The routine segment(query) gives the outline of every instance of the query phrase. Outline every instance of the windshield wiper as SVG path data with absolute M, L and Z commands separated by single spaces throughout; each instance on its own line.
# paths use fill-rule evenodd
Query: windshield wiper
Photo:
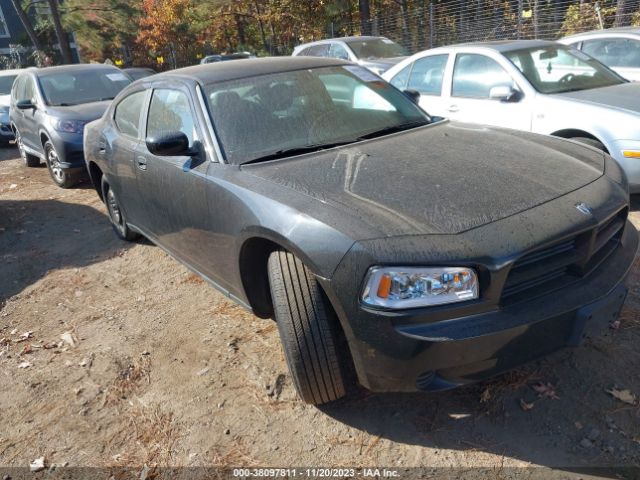
M 282 158 L 304 154 L 328 149 L 353 143 L 360 139 L 352 139 L 354 140 L 349 140 L 323 144 L 316 144 L 280 150 L 272 153 L 249 160 L 242 163 L 244 165 Z
M 381 129 L 370 132 L 363 135 L 358 138 L 360 140 L 370 139 L 394 133 L 422 126 L 428 125 L 430 123 L 425 120 L 419 120 L 421 121 L 410 122 L 402 124 L 388 126 Z
M 104 98 L 100 98 L 100 101 L 114 100 L 115 97 L 102 97 Z

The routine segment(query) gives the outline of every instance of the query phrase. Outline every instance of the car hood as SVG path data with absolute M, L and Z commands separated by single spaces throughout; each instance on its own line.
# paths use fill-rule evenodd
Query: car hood
M 378 231 L 381 236 L 417 234 L 456 234 L 519 213 L 564 195 L 596 180 L 604 173 L 604 155 L 594 149 L 561 139 L 510 130 L 504 130 L 446 122 L 318 153 L 243 167 L 246 172 L 316 199 L 322 203 L 317 208 L 332 207 L 351 217 L 354 223 L 366 222 L 368 231 Z
M 77 105 L 67 106 L 51 106 L 47 108 L 48 114 L 57 118 L 62 119 L 74 120 L 88 122 L 95 120 L 101 117 L 110 105 L 111 101 L 101 101 Z
M 636 113 L 640 113 L 640 83 L 635 82 L 612 86 L 558 94 L 558 97 L 577 100 L 584 103 L 589 103 L 607 107 L 612 107 Z
M 364 66 L 369 67 L 377 67 L 386 70 L 390 68 L 406 58 L 401 56 L 401 57 L 384 58 L 368 59 L 362 59 L 360 63 Z

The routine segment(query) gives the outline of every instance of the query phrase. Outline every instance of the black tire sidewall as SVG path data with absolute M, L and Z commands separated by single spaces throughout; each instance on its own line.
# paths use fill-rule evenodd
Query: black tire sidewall
M 124 212 L 118 198 L 113 191 L 107 179 L 103 177 L 101 183 L 101 187 L 104 201 L 107 211 L 110 223 L 111 223 L 112 227 L 119 238 L 123 240 L 130 241 L 134 240 L 138 236 L 128 228 Z M 113 217 L 113 213 L 109 201 L 109 194 L 112 195 L 118 207 L 121 220 L 121 224 L 117 223 Z
M 48 170 L 52 179 L 59 187 L 64 188 L 69 188 L 75 183 L 71 175 L 62 168 L 62 180 L 60 181 L 56 178 L 53 172 L 52 167 L 49 161 L 49 152 L 52 151 L 56 153 L 56 157 L 59 159 L 58 155 L 51 141 L 47 141 L 44 146 L 45 160 Z

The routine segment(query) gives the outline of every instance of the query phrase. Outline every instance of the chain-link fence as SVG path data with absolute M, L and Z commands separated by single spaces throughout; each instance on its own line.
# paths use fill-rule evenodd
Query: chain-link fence
M 439 46 L 476 41 L 526 39 L 541 39 L 554 40 L 566 35 L 597 29 L 619 26 L 640 25 L 640 0 L 606 0 L 602 1 L 576 0 L 509 0 L 505 1 L 485 0 L 425 0 L 410 8 L 401 6 L 407 2 L 398 1 L 399 6 L 392 11 L 373 16 L 369 21 L 333 24 L 329 33 L 355 33 L 386 36 L 405 47 L 410 53 Z

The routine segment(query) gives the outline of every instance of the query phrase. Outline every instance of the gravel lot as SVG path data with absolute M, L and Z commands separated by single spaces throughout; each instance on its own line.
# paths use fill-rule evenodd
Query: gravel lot
M 640 263 L 638 259 L 629 281 L 631 291 L 619 328 L 577 349 L 567 350 L 489 382 L 439 394 L 371 394 L 357 388 L 349 399 L 318 409 L 296 401 L 273 322 L 257 319 L 219 294 L 147 241 L 129 245 L 119 241 L 111 231 L 103 206 L 88 183 L 67 191 L 55 188 L 45 168 L 26 169 L 17 158 L 17 149 L 0 149 L 0 467 L 25 467 L 36 458 L 44 457 L 46 465 L 105 467 L 202 466 L 316 466 L 457 467 L 453 470 L 425 470 L 425 479 L 446 471 L 456 475 L 483 467 L 487 478 L 505 478 L 515 472 L 543 472 L 542 478 L 580 478 L 572 473 L 576 467 L 640 465 L 640 407 L 616 399 L 606 391 L 615 388 L 640 396 Z M 545 469 L 509 469 L 524 466 L 541 466 Z M 640 227 L 640 212 L 631 216 Z

